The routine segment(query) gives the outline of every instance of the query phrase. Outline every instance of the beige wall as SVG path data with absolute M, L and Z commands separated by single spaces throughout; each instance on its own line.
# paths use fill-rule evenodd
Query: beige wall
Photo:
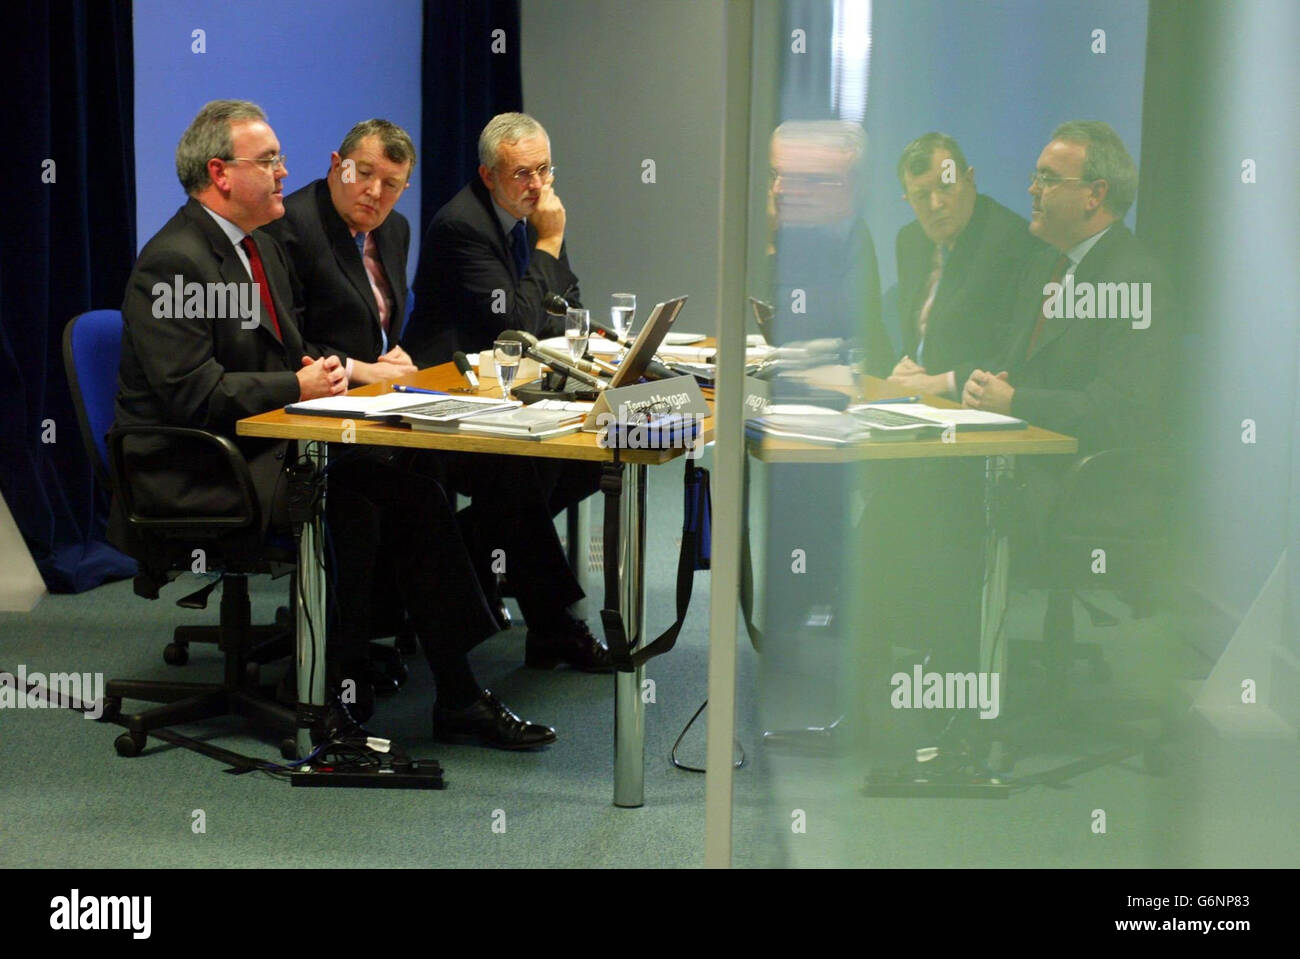
M 724 3 L 716 0 L 523 0 L 521 53 L 525 109 L 549 130 L 557 173 L 556 188 L 570 219 L 565 241 L 587 306 L 608 323 L 609 293 L 626 291 L 638 294 L 638 325 L 656 302 L 684 292 L 692 297 L 678 322 L 679 329 L 713 333 L 718 309 L 718 224 L 724 77 Z M 656 183 L 642 183 L 642 163 L 654 159 Z

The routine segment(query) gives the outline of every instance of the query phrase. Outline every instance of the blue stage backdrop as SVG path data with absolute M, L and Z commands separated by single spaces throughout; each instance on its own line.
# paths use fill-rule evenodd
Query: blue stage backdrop
M 174 154 L 181 133 L 206 101 L 223 98 L 249 99 L 264 108 L 288 158 L 287 193 L 325 174 L 330 156 L 352 124 L 365 118 L 384 117 L 406 128 L 420 151 L 422 7 L 407 0 L 374 0 L 361 6 L 294 0 L 273 4 L 234 0 L 219 5 L 193 0 L 136 0 L 134 5 L 137 237 L 141 248 L 186 200 L 175 174 Z M 412 248 L 407 267 L 411 279 L 418 259 L 420 191 L 418 170 L 396 208 L 412 222 Z

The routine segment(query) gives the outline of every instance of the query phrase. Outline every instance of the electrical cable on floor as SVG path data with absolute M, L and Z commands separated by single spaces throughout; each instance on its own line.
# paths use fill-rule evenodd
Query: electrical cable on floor
M 706 769 L 686 765 L 677 759 L 677 750 L 690 728 L 707 706 L 708 702 L 707 697 L 687 723 L 671 749 L 670 760 L 676 768 L 695 773 L 705 773 Z M 740 753 L 740 759 L 732 763 L 734 769 L 742 768 L 746 760 L 744 751 L 738 739 L 733 739 L 735 747 Z

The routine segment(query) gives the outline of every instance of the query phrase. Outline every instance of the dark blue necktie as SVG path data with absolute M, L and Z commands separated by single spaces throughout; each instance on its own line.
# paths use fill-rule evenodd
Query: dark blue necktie
M 526 271 L 531 253 L 528 247 L 526 225 L 525 221 L 521 220 L 515 224 L 510 233 L 511 241 L 511 252 L 513 261 L 516 268 L 517 278 L 522 278 Z
M 358 231 L 354 236 L 354 240 L 357 246 L 358 250 L 361 254 L 364 262 L 364 252 L 365 242 L 367 234 L 364 232 Z

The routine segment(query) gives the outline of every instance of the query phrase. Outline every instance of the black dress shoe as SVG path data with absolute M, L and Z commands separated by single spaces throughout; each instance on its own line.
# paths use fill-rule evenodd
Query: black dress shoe
M 553 743 L 557 737 L 553 728 L 522 720 L 485 688 L 478 700 L 465 709 L 453 710 L 444 709 L 435 703 L 432 722 L 434 739 L 442 742 L 475 743 L 508 750 L 530 749 Z
M 526 640 L 525 665 L 532 668 L 550 669 L 562 662 L 582 671 L 597 673 L 613 672 L 614 666 L 611 655 L 604 643 L 593 635 L 585 623 L 566 614 L 565 619 L 556 625 L 544 628 L 529 629 Z

